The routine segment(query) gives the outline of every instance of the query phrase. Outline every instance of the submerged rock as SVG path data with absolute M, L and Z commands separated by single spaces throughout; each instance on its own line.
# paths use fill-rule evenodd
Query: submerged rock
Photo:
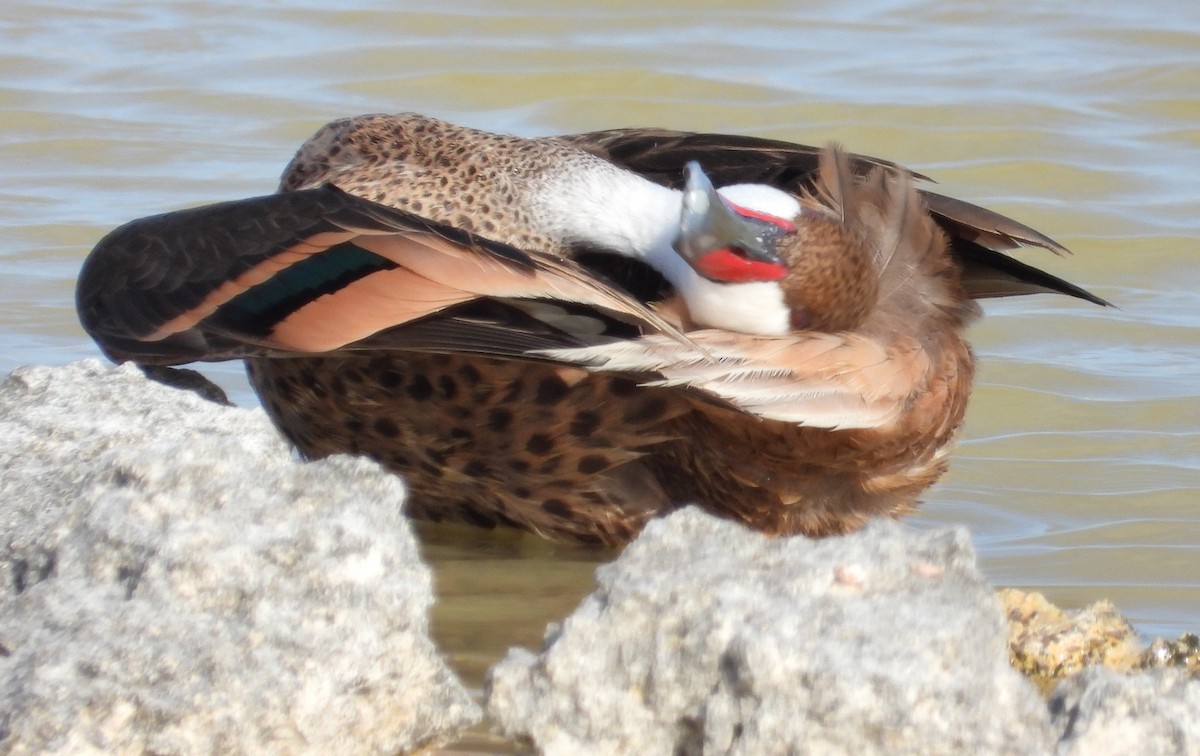
M 0 388 L 0 751 L 19 753 L 137 752 L 174 753 L 235 752 L 392 753 L 446 740 L 480 716 L 467 693 L 442 662 L 426 632 L 432 580 L 399 507 L 405 492 L 399 480 L 366 461 L 339 458 L 299 465 L 261 412 L 222 407 L 148 381 L 133 367 L 109 369 L 91 360 L 61 368 L 20 368 Z
M 965 529 L 916 533 L 890 521 L 878 521 L 859 534 L 817 541 L 804 538 L 772 539 L 691 509 L 650 524 L 619 560 L 598 570 L 599 588 L 560 626 L 552 629 L 540 656 L 518 648 L 493 669 L 486 692 L 488 709 L 506 733 L 530 740 L 546 753 L 770 753 L 796 749 L 814 753 L 1047 753 L 1053 744 L 1049 713 L 1033 686 L 1007 664 L 1005 623 L 997 599 L 978 571 Z

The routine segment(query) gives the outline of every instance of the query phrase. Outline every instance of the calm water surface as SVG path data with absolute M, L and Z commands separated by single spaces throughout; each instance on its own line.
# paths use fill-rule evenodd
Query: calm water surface
M 172 1 L 6 0 L 0 17 L 0 370 L 98 355 L 77 325 L 72 304 L 74 276 L 87 250 L 109 229 L 136 216 L 269 192 L 297 145 L 325 121 L 354 113 L 417 110 L 479 127 L 529 135 L 634 125 L 732 131 L 813 143 L 837 140 L 854 150 L 892 158 L 939 179 L 942 190 L 992 207 L 1043 229 L 1077 253 L 1063 260 L 1034 249 L 1026 257 L 1120 305 L 1113 311 L 1048 296 L 992 303 L 971 334 L 982 365 L 964 440 L 950 476 L 930 493 L 916 524 L 967 523 L 974 532 L 985 570 L 999 584 L 1039 588 L 1067 607 L 1111 597 L 1148 635 L 1200 629 L 1200 88 L 1200 5 L 1188 2 L 1101 2 L 1085 4 L 905 1 L 778 3 L 681 3 L 675 8 L 616 0 L 576 7 L 547 0 L 503 3 L 458 2 L 432 13 L 426 4 L 376 0 L 332 4 L 306 0 Z M 565 615 L 590 588 L 594 565 L 613 556 L 504 535 L 427 528 L 427 550 L 438 566 L 442 601 L 434 617 L 445 648 L 472 681 L 513 643 L 536 644 L 547 620 Z M 244 405 L 255 403 L 236 364 L 209 370 Z

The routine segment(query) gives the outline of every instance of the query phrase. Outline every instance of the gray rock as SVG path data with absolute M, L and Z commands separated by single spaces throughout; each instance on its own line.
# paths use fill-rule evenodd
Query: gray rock
M 618 561 L 598 570 L 599 588 L 560 626 L 552 629 L 540 656 L 518 648 L 492 670 L 486 692 L 488 711 L 509 736 L 527 738 L 547 753 L 841 753 L 870 754 L 1047 753 L 1054 747 L 1049 715 L 1035 688 L 1007 665 L 1005 624 L 996 598 L 978 571 L 965 529 L 917 533 L 887 520 L 874 523 L 859 535 L 816 541 L 803 538 L 771 539 L 691 509 L 651 524 Z
M 1200 680 L 1190 679 L 1182 671 L 1171 669 L 1155 670 L 1133 675 L 1122 675 L 1103 667 L 1092 667 L 1058 685 L 1049 701 L 1054 725 L 1060 736 L 1057 753 L 1061 756 L 1097 756 L 1135 754 L 1150 756 L 1173 754 L 1200 754 Z
M 341 458 L 299 465 L 261 412 L 221 407 L 149 382 L 130 366 L 111 370 L 91 361 L 60 368 L 20 368 L 0 386 L 0 749 L 5 752 L 304 753 L 392 753 L 447 739 L 480 716 L 467 693 L 445 666 L 426 634 L 432 580 L 400 509 L 403 484 L 366 461 Z

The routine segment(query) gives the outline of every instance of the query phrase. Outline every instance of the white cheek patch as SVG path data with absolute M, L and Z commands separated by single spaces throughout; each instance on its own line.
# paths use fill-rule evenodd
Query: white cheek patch
M 718 193 L 725 199 L 737 205 L 786 220 L 793 220 L 801 214 L 801 206 L 798 200 L 790 194 L 770 186 L 761 184 L 738 184 L 719 188 Z
M 785 303 L 782 289 L 776 282 L 761 282 L 733 284 L 711 282 L 697 275 L 687 280 L 681 288 L 681 293 L 688 306 L 689 315 L 699 325 L 752 335 L 779 336 L 790 332 L 790 310 Z

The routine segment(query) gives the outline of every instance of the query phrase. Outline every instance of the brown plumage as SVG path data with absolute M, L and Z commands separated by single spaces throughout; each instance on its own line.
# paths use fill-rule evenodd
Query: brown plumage
M 523 527 L 553 537 L 600 543 L 623 543 L 655 515 L 691 502 L 768 532 L 819 535 L 852 530 L 874 515 L 902 515 L 943 471 L 969 395 L 974 363 L 961 331 L 978 312 L 971 297 L 1054 291 L 1102 303 L 1091 294 L 1002 254 L 1022 243 L 1062 249 L 1040 233 L 984 209 L 914 189 L 916 176 L 886 161 L 745 137 L 628 130 L 532 140 L 495 135 L 408 115 L 363 117 L 331 123 L 305 144 L 285 172 L 279 195 L 146 219 L 117 230 L 98 245 L 81 274 L 77 298 L 84 325 L 112 358 L 159 364 L 246 356 L 250 379 L 277 425 L 308 458 L 343 452 L 368 455 L 406 477 L 413 491 L 407 510 L 418 518 Z M 681 187 L 684 163 L 697 158 L 717 184 L 766 183 L 797 197 L 803 209 L 777 247 L 787 274 L 777 285 L 785 323 L 782 332 L 750 333 L 720 327 L 722 287 L 706 312 L 674 272 L 657 223 L 649 209 L 679 199 L 654 185 Z M 624 218 L 641 214 L 650 226 L 623 225 Z
M 671 502 L 700 501 L 713 510 L 771 533 L 822 535 L 856 529 L 872 516 L 903 514 L 914 506 L 917 496 L 946 470 L 950 447 L 963 418 L 973 375 L 973 358 L 961 332 L 979 310 L 965 294 L 945 236 L 925 210 L 908 177 L 882 167 L 855 181 L 846 155 L 830 149 L 823 154 L 820 176 L 807 196 L 798 234 L 781 249 L 790 269 L 782 284 L 788 304 L 806 325 L 785 337 L 753 338 L 710 330 L 688 332 L 693 346 L 658 337 L 600 347 L 555 351 L 557 358 L 689 386 L 691 392 L 662 387 L 691 406 L 659 427 L 675 439 L 657 445 L 645 459 Z M 714 396 L 737 405 L 733 408 L 707 400 Z M 704 360 L 703 351 L 716 357 L 716 364 Z

